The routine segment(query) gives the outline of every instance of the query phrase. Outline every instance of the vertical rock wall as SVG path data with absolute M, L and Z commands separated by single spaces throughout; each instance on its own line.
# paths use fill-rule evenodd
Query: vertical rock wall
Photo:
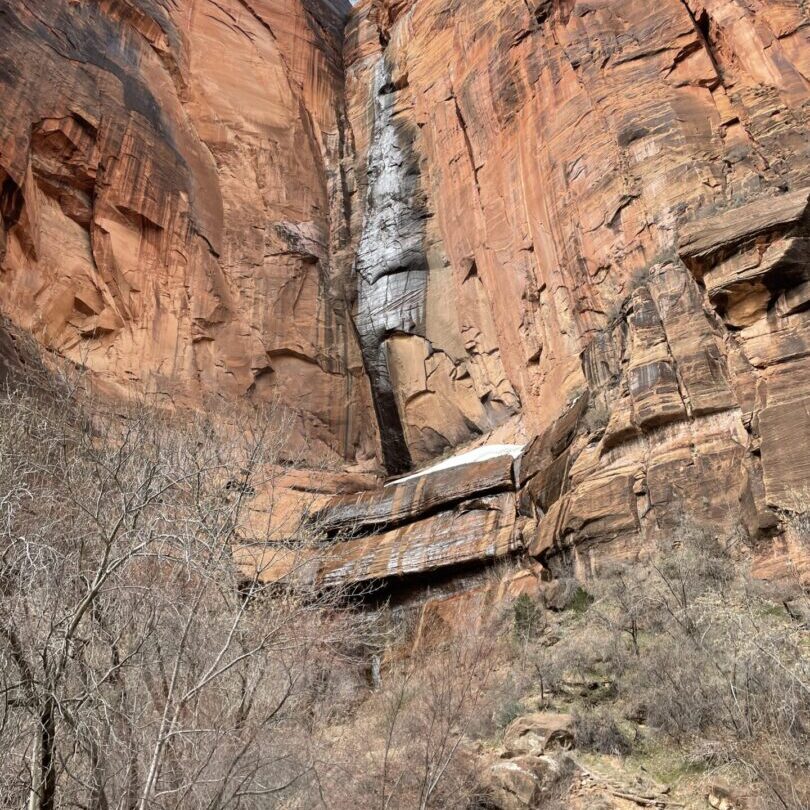
M 666 536 L 688 516 L 722 531 L 789 545 L 785 521 L 810 499 L 810 270 L 808 265 L 810 164 L 810 16 L 804 0 L 543 0 L 364 0 L 352 9 L 343 0 L 103 0 L 95 3 L 13 0 L 0 8 L 0 300 L 5 314 L 118 392 L 147 388 L 178 404 L 197 404 L 206 396 L 282 401 L 297 414 L 293 447 L 314 460 L 402 471 L 477 440 L 531 444 L 520 466 L 518 509 L 538 525 L 531 549 L 548 563 L 565 561 L 586 571 L 603 556 L 633 556 L 647 537 Z
M 355 10 L 346 31 L 347 103 L 359 168 L 376 147 L 369 87 L 382 59 L 391 73 L 400 127 L 410 129 L 428 213 L 424 240 L 428 271 L 423 332 L 397 338 L 397 360 L 389 365 L 408 448 L 416 462 L 495 426 L 538 436 L 522 466 L 523 508 L 541 517 L 534 552 L 548 561 L 565 558 L 585 573 L 602 556 L 633 556 L 643 537 L 667 536 L 688 518 L 722 532 L 760 539 L 780 532 L 784 515 L 805 505 L 810 477 L 806 449 L 810 444 L 808 197 L 810 186 L 810 13 L 803 2 L 589 0 L 470 2 L 466 0 L 365 0 Z M 443 440 L 423 441 L 429 425 Z
M 419 169 L 413 157 L 411 139 L 402 126 L 395 121 L 394 88 L 386 61 L 382 58 L 376 62 L 371 89 L 373 121 L 367 171 L 367 196 L 363 225 L 353 269 L 357 287 L 357 309 L 355 321 L 372 390 L 381 437 L 383 458 L 389 472 L 398 473 L 408 469 L 412 463 L 401 421 L 389 364 L 390 340 L 397 336 L 424 335 L 424 329 L 428 268 L 424 249 L 426 207 L 419 188 Z
M 515 430 L 519 420 L 520 402 L 501 362 L 496 323 L 472 254 L 465 260 L 463 285 L 457 286 L 456 269 L 448 256 L 436 210 L 429 165 L 425 153 L 421 124 L 414 116 L 414 97 L 402 51 L 409 28 L 398 22 L 405 5 L 360 4 L 348 22 L 345 45 L 348 118 L 355 145 L 355 171 L 357 192 L 353 198 L 352 217 L 354 231 L 363 235 L 357 246 L 358 331 L 367 331 L 363 300 L 367 286 L 365 265 L 376 265 L 376 274 L 396 272 L 388 283 L 396 286 L 400 297 L 376 296 L 375 317 L 385 338 L 381 356 L 386 368 L 381 376 L 393 389 L 397 415 L 409 459 L 416 465 L 465 443 L 511 420 Z M 380 155 L 386 155 L 393 175 L 399 174 L 398 189 L 385 198 L 380 192 Z M 379 126 L 381 114 L 392 122 L 390 130 Z M 368 366 L 373 387 L 378 361 Z M 389 472 L 400 468 L 386 459 Z M 380 425 L 385 448 L 387 428 Z
M 193 405 L 208 396 L 282 402 L 297 415 L 291 453 L 307 452 L 315 460 L 374 460 L 376 439 L 362 365 L 333 256 L 348 238 L 347 179 L 341 166 L 347 146 L 343 112 L 342 31 L 349 0 L 203 0 L 166 3 L 155 0 L 103 0 L 91 3 L 54 0 L 32 3 L 19 1 L 0 8 L 0 179 L 3 217 L 0 232 L 0 299 L 4 312 L 58 352 L 89 367 L 99 383 L 118 392 L 147 389 L 178 405 Z

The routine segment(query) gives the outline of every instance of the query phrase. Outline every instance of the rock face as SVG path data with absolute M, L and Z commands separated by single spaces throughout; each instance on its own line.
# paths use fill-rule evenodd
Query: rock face
M 312 520 L 322 531 L 332 535 L 348 535 L 365 532 L 376 528 L 410 522 L 438 509 L 448 510 L 459 502 L 472 497 L 492 494 L 503 491 L 515 491 L 514 458 L 505 450 L 493 457 L 474 463 L 444 466 L 388 484 L 382 489 L 335 497 L 314 514 Z
M 806 544 L 784 533 L 787 517 L 808 507 L 810 487 L 810 13 L 802 0 L 546 0 L 360 0 L 219 0 L 111 0 L 95 3 L 11 0 L 0 12 L 0 184 L 2 188 L 0 304 L 7 315 L 50 347 L 91 368 L 101 384 L 120 392 L 146 388 L 187 406 L 213 396 L 283 402 L 296 416 L 290 453 L 335 465 L 398 474 L 480 441 L 526 443 L 519 465 L 489 462 L 362 495 L 341 494 L 318 515 L 326 535 L 347 534 L 328 576 L 343 581 L 406 576 L 525 550 L 548 567 L 587 575 L 609 559 L 632 559 L 657 538 L 671 537 L 687 520 L 722 536 L 741 535 L 810 569 Z
M 374 458 L 376 438 L 361 361 L 333 256 L 347 238 L 347 185 L 341 162 L 347 149 L 343 109 L 342 32 L 349 0 L 236 0 L 164 3 L 158 0 L 46 1 L 34 4 L 13 1 L 0 11 L 0 88 L 0 185 L 2 189 L 0 300 L 6 314 L 52 348 L 94 370 L 100 382 L 117 390 L 148 389 L 179 405 L 198 404 L 204 396 L 281 401 L 297 415 L 293 452 L 305 446 L 315 458 L 332 460 Z
M 502 451 L 492 459 L 445 468 L 390 484 L 382 490 L 370 490 L 356 494 L 336 494 L 317 504 L 300 524 L 288 523 L 286 538 L 282 532 L 268 548 L 259 545 L 241 547 L 237 556 L 248 578 L 258 575 L 263 581 L 314 584 L 327 588 L 349 588 L 365 584 L 374 589 L 416 575 L 435 573 L 444 576 L 457 572 L 460 567 L 474 565 L 476 569 L 524 550 L 534 524 L 517 513 L 512 455 Z M 302 547 L 294 541 L 300 526 L 308 524 L 315 543 Z
M 424 248 L 424 200 L 418 186 L 418 171 L 409 134 L 395 119 L 394 88 L 385 58 L 379 58 L 372 77 L 371 100 L 373 107 L 373 122 L 367 169 L 368 185 L 365 215 L 354 267 L 357 287 L 357 306 L 356 325 L 371 386 L 381 437 L 383 460 L 389 472 L 397 473 L 411 468 L 412 462 L 396 397 L 396 379 L 392 378 L 391 335 L 424 335 L 428 269 Z
M 804 3 L 672 0 L 650 5 L 631 0 L 475 3 L 458 0 L 366 1 L 359 5 L 346 26 L 347 106 L 355 140 L 357 177 L 376 162 L 375 76 L 384 64 L 396 118 L 418 160 L 418 177 L 427 218 L 423 239 L 428 268 L 424 324 L 396 338 L 397 399 L 404 434 L 414 462 L 520 414 L 530 445 L 520 467 L 520 510 L 538 519 L 530 551 L 554 569 L 572 567 L 584 576 L 608 558 L 634 558 L 654 537 L 671 537 L 687 519 L 723 536 L 739 532 L 755 540 L 773 535 L 785 510 L 799 511 L 807 505 L 810 383 L 809 330 L 810 144 L 806 134 L 810 97 L 810 16 Z M 468 409 L 459 383 L 466 380 L 485 413 Z

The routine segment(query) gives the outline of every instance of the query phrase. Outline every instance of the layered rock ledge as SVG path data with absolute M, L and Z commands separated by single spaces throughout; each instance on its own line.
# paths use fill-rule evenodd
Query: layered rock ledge
M 107 0 L 95 3 L 9 0 L 0 15 L 0 304 L 5 315 L 51 350 L 88 369 L 100 390 L 120 397 L 147 391 L 171 408 L 200 407 L 208 397 L 273 405 L 290 415 L 285 461 L 331 473 L 330 485 L 297 488 L 292 472 L 282 498 L 258 495 L 257 514 L 285 502 L 267 549 L 248 552 L 263 559 L 295 548 L 292 526 L 303 514 L 333 548 L 333 563 L 298 566 L 309 578 L 361 583 L 426 574 L 509 557 L 586 577 L 614 560 L 631 560 L 688 527 L 749 547 L 763 576 L 808 568 L 807 543 L 791 528 L 810 500 L 810 155 L 810 18 L 800 0 L 663 0 L 655 5 L 632 0 L 360 0 L 197 0 Z M 519 464 L 496 458 L 408 480 L 408 474 L 483 443 L 527 445 Z

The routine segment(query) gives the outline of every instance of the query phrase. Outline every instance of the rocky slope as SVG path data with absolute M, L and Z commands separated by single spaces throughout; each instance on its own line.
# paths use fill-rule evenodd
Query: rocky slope
M 753 544 L 765 576 L 794 563 L 807 575 L 808 551 L 786 520 L 810 501 L 810 11 L 803 0 L 662 0 L 654 5 L 631 0 L 363 0 L 353 9 L 338 0 L 62 1 L 13 1 L 0 10 L 2 222 L 0 300 L 7 315 L 117 391 L 147 388 L 185 406 L 215 396 L 284 402 L 297 416 L 291 449 L 332 466 L 400 474 L 481 442 L 526 445 L 520 461 L 453 466 L 422 491 L 408 482 L 353 500 L 347 478 L 320 517 L 329 534 L 351 527 L 351 535 L 312 576 L 331 581 L 385 581 L 526 552 L 552 570 L 587 575 L 608 559 L 629 559 L 688 520 Z M 309 510 L 314 485 L 293 488 Z

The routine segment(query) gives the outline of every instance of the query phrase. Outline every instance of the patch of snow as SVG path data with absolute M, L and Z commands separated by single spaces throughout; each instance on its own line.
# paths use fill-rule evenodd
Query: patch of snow
M 474 463 L 478 463 L 507 455 L 515 459 L 519 457 L 524 449 L 524 445 L 514 444 L 496 444 L 492 445 L 485 445 L 455 456 L 450 457 L 432 466 L 417 471 L 407 476 L 395 480 L 385 484 L 386 487 L 392 486 L 443 470 Z

